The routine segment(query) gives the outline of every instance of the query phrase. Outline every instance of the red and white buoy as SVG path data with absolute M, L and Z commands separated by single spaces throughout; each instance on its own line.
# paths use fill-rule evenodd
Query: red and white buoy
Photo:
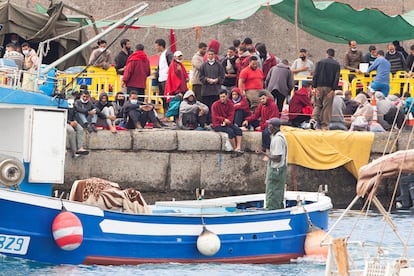
M 81 222 L 78 217 L 74 214 L 67 211 L 63 211 L 57 215 L 54 220 L 52 224 L 52 230 L 54 239 L 57 245 L 62 249 L 67 251 L 71 251 L 77 249 L 81 244 L 83 240 L 83 228 Z

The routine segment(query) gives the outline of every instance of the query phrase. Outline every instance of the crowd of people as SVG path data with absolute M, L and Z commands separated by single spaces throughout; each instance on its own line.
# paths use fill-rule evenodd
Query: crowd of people
M 159 56 L 157 69 L 153 77 L 159 90 L 166 119 L 173 116 L 175 128 L 186 130 L 212 130 L 226 133 L 233 149 L 233 156 L 243 155 L 241 144 L 244 131 L 260 131 L 262 135 L 262 146 L 263 160 L 268 161 L 268 181 L 273 183 L 275 177 L 285 183 L 286 174 L 282 169 L 286 165 L 287 145 L 279 126 L 285 124 L 295 127 L 325 130 L 362 131 L 384 131 L 402 127 L 406 115 L 413 112 L 413 99 L 407 91 L 390 91 L 390 75 L 403 70 L 410 76 L 414 65 L 414 44 L 409 55 L 396 41 L 388 44 L 386 53 L 372 44 L 365 55 L 358 49 L 357 41 L 349 41 L 349 51 L 345 52 L 342 65 L 335 59 L 335 49 L 327 49 L 325 58 L 315 63 L 310 60 L 306 49 L 300 49 L 297 58 L 290 64 L 288 60 L 277 57 L 269 51 L 264 43 L 253 43 L 252 39 L 246 37 L 243 41 L 235 40 L 226 50 L 224 55 L 220 55 L 220 42 L 213 39 L 208 44 L 201 42 L 191 60 L 191 75 L 183 65 L 184 55 L 181 51 L 171 52 L 164 39 L 157 39 L 153 45 Z M 129 39 L 122 39 L 120 43 L 121 49 L 114 59 L 116 72 L 121 76 L 123 90 L 117 93 L 113 102 L 109 101 L 106 91 L 100 91 L 98 99 L 92 99 L 86 85 L 76 94 L 73 104 L 69 111 L 67 128 L 74 159 L 89 153 L 83 146 L 83 130 L 93 133 L 99 128 L 109 129 L 115 135 L 119 129 L 141 129 L 147 127 L 160 128 L 168 126 L 166 121 L 160 120 L 154 105 L 148 102 L 145 95 L 147 79 L 151 74 L 150 63 L 143 44 L 136 44 L 134 52 Z M 6 45 L 5 58 L 13 59 L 21 69 L 36 70 L 39 66 L 36 54 L 27 42 L 21 45 L 11 42 Z M 358 74 L 376 71 L 375 78 L 366 92 L 361 90 L 353 99 L 351 91 L 340 90 L 341 67 L 349 70 L 346 81 L 351 82 Z M 112 66 L 112 55 L 105 40 L 100 39 L 89 60 L 89 65 L 107 69 Z M 271 188 L 276 192 L 281 186 Z

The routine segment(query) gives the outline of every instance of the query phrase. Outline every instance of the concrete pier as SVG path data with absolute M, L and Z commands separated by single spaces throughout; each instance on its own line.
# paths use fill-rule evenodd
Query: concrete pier
M 73 160 L 69 151 L 66 158 L 65 173 L 65 184 L 54 187 L 62 191 L 69 191 L 73 182 L 78 179 L 93 177 L 98 177 L 119 183 L 122 188 L 132 187 L 140 190 L 149 203 L 159 200 L 182 199 L 194 199 L 196 188 L 205 189 L 205 197 L 246 194 L 251 193 L 261 193 L 265 191 L 265 178 L 266 164 L 254 151 L 261 148 L 261 132 L 244 132 L 242 149 L 246 151 L 241 157 L 231 157 L 225 146 L 226 136 L 212 131 L 188 131 L 164 129 L 146 129 L 142 130 L 123 131 L 113 134 L 109 131 L 98 131 L 98 133 L 85 134 L 86 147 L 90 150 L 90 154 L 79 159 Z M 314 170 L 295 165 L 289 165 L 288 182 L 288 189 L 295 189 L 305 191 L 317 191 L 320 185 L 326 186 L 336 208 L 346 206 L 355 195 L 355 189 L 356 179 L 343 167 L 322 171 Z M 371 159 L 381 156 L 386 144 L 395 144 L 397 149 L 406 149 L 409 133 L 405 132 L 397 139 L 397 134 L 392 134 L 389 139 L 389 133 L 376 133 L 371 152 Z M 385 201 L 391 196 L 394 182 L 386 181 L 381 187 L 378 194 Z M 408 147 L 413 148 L 413 142 Z

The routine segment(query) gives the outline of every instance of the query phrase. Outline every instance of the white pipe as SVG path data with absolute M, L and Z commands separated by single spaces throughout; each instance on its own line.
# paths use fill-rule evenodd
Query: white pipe
M 126 21 L 135 16 L 139 13 L 146 9 L 149 5 L 145 2 L 143 2 L 140 7 L 136 9 L 123 18 L 118 21 L 103 32 L 79 46 L 67 54 L 63 56 L 54 62 L 47 66 L 42 70 L 42 74 L 47 74 L 50 70 L 58 65 L 62 62 L 73 56 L 81 51 L 113 30 L 124 23 Z

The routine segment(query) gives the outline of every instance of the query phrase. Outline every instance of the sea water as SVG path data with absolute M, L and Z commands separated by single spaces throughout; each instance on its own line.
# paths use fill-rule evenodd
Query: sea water
M 324 275 L 325 269 L 325 260 L 318 257 L 314 258 L 308 257 L 299 258 L 290 264 L 279 265 L 223 264 L 178 264 L 174 263 L 162 264 L 151 264 L 132 266 L 96 266 L 48 265 L 19 259 L 4 257 L 0 257 L 0 275 L 60 275 L 120 275 L 124 276 L 131 275 L 171 276 L 202 275 L 210 276 L 217 275 L 223 276 L 232 275 L 244 276 L 245 275 L 276 275 L 274 276 L 294 275 L 298 276 L 303 275 L 315 276 Z M 332 237 L 344 237 L 351 234 L 351 240 L 362 239 L 368 244 L 372 244 L 379 240 L 383 241 L 382 248 L 385 254 L 396 257 L 403 252 L 399 248 L 400 243 L 389 226 L 385 225 L 381 215 L 377 213 L 371 212 L 367 214 L 355 211 L 351 211 L 338 225 L 337 230 L 332 233 Z M 408 240 L 409 250 L 412 258 L 414 255 L 414 213 L 406 212 L 391 215 L 401 235 L 405 241 Z M 332 226 L 342 212 L 342 210 L 332 210 L 330 213 L 330 226 Z M 378 247 L 372 247 L 373 253 Z M 388 247 L 396 247 L 393 249 L 385 249 Z M 413 259 L 410 263 L 414 264 Z

